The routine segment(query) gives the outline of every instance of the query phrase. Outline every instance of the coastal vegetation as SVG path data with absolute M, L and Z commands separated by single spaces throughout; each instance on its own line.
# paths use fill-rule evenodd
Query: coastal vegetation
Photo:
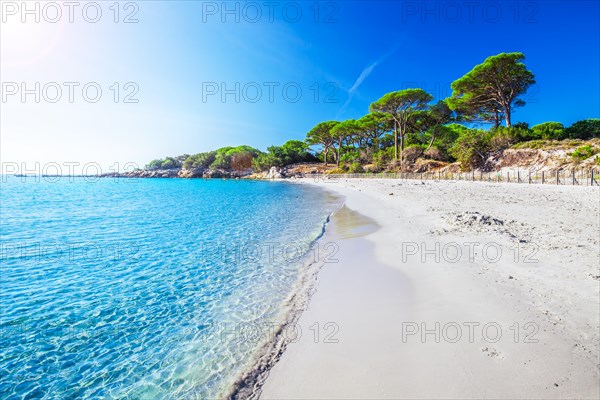
M 524 64 L 524 53 L 500 53 L 488 58 L 451 84 L 452 92 L 450 97 L 434 102 L 433 96 L 420 88 L 410 88 L 385 94 L 371 104 L 367 114 L 359 118 L 342 121 L 328 121 L 317 123 L 306 135 L 305 141 L 291 140 L 280 146 L 270 146 L 265 153 L 249 146 L 226 147 L 208 152 L 154 160 L 144 168 L 149 171 L 158 170 L 180 169 L 202 173 L 207 170 L 252 171 L 261 172 L 298 163 L 321 162 L 325 166 L 336 165 L 330 172 L 349 173 L 392 171 L 426 171 L 438 169 L 456 163 L 463 170 L 486 169 L 490 156 L 507 149 L 539 149 L 578 145 L 577 149 L 570 154 L 574 162 L 581 162 L 600 152 L 598 144 L 587 144 L 580 141 L 600 138 L 600 119 L 584 119 L 566 127 L 560 122 L 550 121 L 531 126 L 526 122 L 513 123 L 514 110 L 526 105 L 526 93 L 536 83 L 534 74 Z

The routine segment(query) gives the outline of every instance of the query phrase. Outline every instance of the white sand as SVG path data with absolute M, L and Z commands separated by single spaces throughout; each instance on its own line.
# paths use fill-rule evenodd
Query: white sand
M 316 184 L 345 196 L 347 209 L 337 215 L 323 240 L 337 243 L 336 263 L 326 263 L 318 276 L 318 289 L 299 321 L 303 334 L 298 342 L 290 343 L 264 384 L 261 399 L 352 398 L 359 399 L 396 398 L 599 398 L 600 288 L 600 188 L 459 182 L 430 182 L 358 179 L 316 183 L 306 178 L 301 184 Z M 364 227 L 361 235 L 353 235 L 357 225 Z M 369 218 L 380 227 L 373 231 Z M 364 222 L 353 210 L 368 218 Z M 423 327 L 431 331 L 422 337 Z

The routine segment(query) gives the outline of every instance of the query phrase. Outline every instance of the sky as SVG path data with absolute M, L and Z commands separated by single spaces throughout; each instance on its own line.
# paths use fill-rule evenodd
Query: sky
M 310 129 L 321 121 L 359 118 L 367 113 L 369 105 L 387 92 L 420 86 L 439 100 L 451 95 L 450 84 L 491 55 L 516 51 L 525 53 L 527 67 L 535 74 L 537 82 L 524 97 L 528 105 L 515 111 L 512 122 L 525 121 L 531 125 L 554 120 L 568 125 L 580 119 L 600 117 L 600 10 L 598 1 L 450 1 L 294 1 L 219 2 L 209 1 L 119 1 L 79 2 L 73 7 L 67 2 L 27 2 L 2 0 L 0 32 L 0 156 L 4 173 L 18 163 L 20 170 L 41 168 L 49 174 L 56 165 L 86 165 L 106 172 L 141 167 L 152 159 L 211 150 L 222 146 L 246 144 L 263 150 L 291 139 L 303 140 Z

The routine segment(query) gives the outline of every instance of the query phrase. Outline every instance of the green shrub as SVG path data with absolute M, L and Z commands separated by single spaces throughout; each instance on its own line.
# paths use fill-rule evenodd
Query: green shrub
M 527 122 L 518 122 L 514 124 L 513 123 L 512 128 L 520 129 L 521 130 L 528 131 L 530 130 L 529 125 Z
M 354 163 L 353 163 L 349 166 L 348 171 L 350 173 L 363 173 L 364 171 L 364 170 L 361 164 L 356 162 Z
M 342 151 L 343 153 L 340 161 L 346 164 L 351 164 L 356 162 L 360 162 L 361 158 L 361 154 L 360 150 L 352 147 L 345 150 L 343 148 Z
M 515 144 L 516 145 L 511 146 L 511 148 L 516 149 L 542 149 L 546 148 L 552 144 L 547 140 L 533 140 L 531 141 L 523 142 Z
M 586 120 L 582 120 L 575 123 L 566 129 L 566 137 L 574 139 L 583 139 L 600 138 L 600 119 L 588 119 Z
M 373 154 L 373 163 L 377 169 L 386 169 L 390 164 L 393 159 L 394 151 L 393 146 L 378 151 Z
M 405 148 L 406 148 L 417 145 L 425 145 L 429 143 L 431 136 L 429 133 L 425 132 L 426 133 L 410 133 L 405 136 L 404 142 Z
M 210 165 L 210 169 L 227 169 L 229 166 L 230 161 L 228 155 L 227 157 L 226 152 L 217 152 L 215 159 Z
M 558 149 L 569 149 L 583 144 L 585 141 L 578 139 L 565 139 L 561 140 L 536 140 L 518 143 L 512 146 L 513 149 L 541 149 L 545 150 Z
M 434 146 L 439 150 L 444 161 L 454 161 L 450 153 L 450 149 L 459 136 L 461 132 L 464 132 L 469 129 L 459 124 L 452 124 L 445 126 L 439 126 L 436 130 L 436 137 L 434 142 Z
M 260 153 L 253 161 L 253 168 L 258 171 L 263 171 L 268 169 L 273 166 L 279 167 L 302 162 L 312 162 L 317 161 L 317 158 L 309 152 L 309 146 L 304 142 L 296 140 L 289 140 L 281 146 L 271 146 L 267 148 L 267 153 Z
M 174 169 L 179 168 L 181 167 L 181 163 L 179 161 L 172 157 L 166 157 L 164 161 L 162 162 L 161 167 L 163 169 Z
M 146 171 L 147 170 L 172 169 L 181 168 L 182 164 L 181 159 L 182 155 L 176 158 L 172 157 L 167 157 L 164 159 L 159 159 L 153 160 L 145 166 Z
M 578 147 L 571 155 L 573 158 L 579 161 L 585 160 L 598 153 L 597 149 L 589 145 L 585 145 Z
M 217 150 L 213 160 L 209 167 L 212 169 L 225 169 L 225 170 L 233 168 L 232 161 L 238 158 L 242 154 L 245 159 L 249 156 L 253 159 L 259 156 L 262 153 L 256 149 L 246 145 L 240 145 L 242 146 L 233 147 L 229 146 L 221 148 Z M 253 160 L 248 163 L 252 164 Z M 246 162 L 241 164 L 247 164 Z
M 559 122 L 546 122 L 536 125 L 531 128 L 532 133 L 535 139 L 560 140 L 565 138 L 565 130 L 563 124 Z
M 490 149 L 490 135 L 487 131 L 467 129 L 461 133 L 449 151 L 455 159 L 460 162 L 461 166 L 464 170 L 469 170 L 482 166 Z
M 208 168 L 215 160 L 216 155 L 217 151 L 215 151 L 200 153 L 190 156 L 184 161 L 183 166 L 185 169 L 202 168 Z
M 151 161 L 145 166 L 146 171 L 147 170 L 156 170 L 160 169 L 161 166 L 163 161 L 162 159 L 156 159 Z
M 537 139 L 533 131 L 521 125 L 521 126 L 506 127 L 500 126 L 496 128 L 492 128 L 490 131 L 493 150 L 497 150 L 507 148 L 514 144 L 521 142 L 529 141 Z
M 269 169 L 273 166 L 280 167 L 281 165 L 280 160 L 276 158 L 273 154 L 269 153 L 263 153 L 254 158 L 252 163 L 252 167 L 253 167 L 255 171 L 265 171 Z
M 521 142 L 515 138 L 515 136 L 510 128 L 501 127 L 490 130 L 487 136 L 489 146 L 488 151 L 493 151 L 502 150 L 508 148 L 512 145 L 519 142 Z
M 387 133 L 386 132 L 379 140 L 379 144 L 382 150 L 383 149 L 393 147 L 394 143 L 394 138 L 393 134 Z

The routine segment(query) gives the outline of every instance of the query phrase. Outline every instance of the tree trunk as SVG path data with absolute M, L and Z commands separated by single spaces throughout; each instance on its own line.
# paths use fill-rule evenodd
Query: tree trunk
M 500 124 L 499 114 L 498 110 L 495 110 L 494 113 L 494 124 L 495 128 L 498 128 Z
M 327 166 L 327 158 L 329 150 L 329 148 L 325 148 L 324 153 L 324 164 L 326 168 Z
M 398 160 L 398 128 L 397 123 L 398 122 L 394 121 L 394 159 L 397 160 Z
M 337 155 L 337 166 L 339 169 L 340 164 L 341 152 L 342 143 L 342 139 L 341 137 L 338 144 Z
M 425 152 L 431 148 L 434 142 L 437 128 L 437 126 L 436 125 L 433 129 L 432 136 L 430 142 L 428 146 L 425 150 L 424 152 Z
M 510 107 L 506 107 L 505 112 L 505 119 L 506 125 L 507 127 L 511 127 L 511 112 Z
M 403 172 L 404 161 L 403 160 L 404 142 L 404 136 L 403 132 L 400 136 L 400 171 Z

